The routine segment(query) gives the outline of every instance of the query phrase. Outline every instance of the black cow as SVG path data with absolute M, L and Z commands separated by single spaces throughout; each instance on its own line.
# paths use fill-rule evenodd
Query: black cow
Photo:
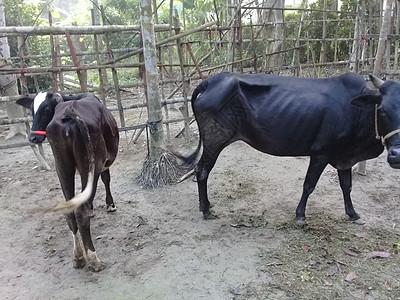
M 74 267 L 80 268 L 86 265 L 94 271 L 101 271 L 106 266 L 97 257 L 90 233 L 90 211 L 97 187 L 97 183 L 100 175 L 106 189 L 106 202 L 108 211 L 115 211 L 115 207 L 110 190 L 110 177 L 109 168 L 114 161 L 118 150 L 119 136 L 117 124 L 112 115 L 93 94 L 89 93 L 72 96 L 62 96 L 56 93 L 39 93 L 34 99 L 26 97 L 18 99 L 17 103 L 32 110 L 33 119 L 32 132 L 28 140 L 34 143 L 41 143 L 47 135 L 55 160 L 56 170 L 66 202 L 57 206 L 54 210 L 67 212 L 67 222 L 74 238 Z M 77 169 L 81 177 L 82 192 L 74 197 L 75 191 L 75 173 Z M 35 134 L 45 131 L 46 136 Z
M 369 90 L 364 79 L 358 74 L 350 73 L 336 77 L 320 79 L 304 79 L 261 74 L 243 74 L 239 75 L 227 72 L 223 72 L 204 81 L 194 90 L 191 101 L 193 110 L 198 124 L 200 137 L 199 145 L 194 153 L 185 159 L 187 164 L 195 162 L 202 145 L 203 151 L 195 169 L 198 185 L 200 208 L 205 219 L 211 217 L 209 200 L 207 194 L 207 180 L 220 152 L 227 146 L 237 140 L 241 140 L 258 150 L 272 155 L 283 156 L 310 156 L 310 161 L 303 187 L 303 192 L 296 210 L 296 221 L 303 225 L 305 221 L 305 210 L 308 197 L 312 193 L 321 174 L 328 163 L 337 169 L 341 188 L 343 192 L 346 214 L 354 221 L 360 218 L 353 207 L 350 195 L 352 184 L 352 174 L 351 169 L 357 162 L 377 157 L 383 152 L 385 144 L 388 150 L 388 163 L 394 168 L 400 168 L 400 83 L 391 81 L 385 82 L 371 75 L 372 82 L 380 91 Z

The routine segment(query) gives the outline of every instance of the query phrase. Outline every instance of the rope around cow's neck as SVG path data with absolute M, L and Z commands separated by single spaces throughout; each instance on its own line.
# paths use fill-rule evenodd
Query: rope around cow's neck
M 398 133 L 400 133 L 400 129 L 397 129 L 389 133 L 383 137 L 382 138 L 382 144 L 385 145 L 385 140 L 389 138 Z
M 376 105 L 375 108 L 375 130 L 376 138 L 377 140 L 381 140 L 381 142 L 384 147 L 386 146 L 385 143 L 386 140 L 396 134 L 400 133 L 400 129 L 397 129 L 390 132 L 384 136 L 382 136 L 379 134 L 378 127 L 378 105 Z
M 376 139 L 379 140 L 381 139 L 381 136 L 379 135 L 378 126 L 378 106 L 376 103 L 375 108 L 375 129 Z

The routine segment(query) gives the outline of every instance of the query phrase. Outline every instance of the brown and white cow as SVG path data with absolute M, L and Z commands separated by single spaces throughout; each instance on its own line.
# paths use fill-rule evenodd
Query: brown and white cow
M 60 184 L 66 201 L 49 210 L 58 211 L 66 213 L 68 225 L 73 234 L 74 248 L 74 256 L 73 267 L 80 268 L 86 266 L 95 271 L 104 270 L 105 264 L 97 258 L 90 232 L 90 213 L 100 175 L 106 189 L 106 202 L 108 211 L 115 211 L 115 207 L 110 190 L 110 175 L 109 168 L 114 161 L 118 151 L 119 136 L 117 123 L 110 112 L 102 104 L 97 97 L 90 93 L 80 94 L 76 96 L 62 96 L 57 93 L 39 93 L 35 98 L 25 97 L 18 99 L 17 103 L 32 110 L 33 121 L 32 130 L 29 140 L 34 143 L 42 143 L 47 135 L 55 160 L 56 169 Z M 76 169 L 80 174 L 82 186 L 82 192 L 75 196 L 75 175 Z

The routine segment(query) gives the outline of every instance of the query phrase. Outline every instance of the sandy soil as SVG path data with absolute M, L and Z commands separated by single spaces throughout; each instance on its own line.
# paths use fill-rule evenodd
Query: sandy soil
M 111 169 L 113 194 L 118 210 L 114 213 L 106 213 L 104 188 L 100 181 L 94 205 L 95 216 L 92 220 L 92 234 L 99 257 L 107 264 L 106 269 L 98 273 L 72 267 L 72 239 L 63 216 L 50 214 L 42 215 L 33 212 L 35 208 L 50 206 L 63 199 L 55 171 L 45 171 L 40 168 L 37 160 L 29 147 L 0 150 L 0 253 L 0 298 L 7 299 L 400 299 L 400 257 L 393 244 L 400 241 L 399 188 L 400 171 L 391 169 L 384 154 L 367 165 L 367 176 L 354 175 L 353 200 L 356 210 L 367 222 L 362 226 L 353 224 L 346 219 L 342 197 L 335 170 L 327 168 L 309 200 L 307 211 L 308 226 L 304 229 L 294 226 L 294 214 L 301 192 L 303 179 L 308 165 L 308 158 L 282 158 L 265 155 L 240 142 L 233 144 L 223 151 L 209 180 L 209 194 L 217 220 L 204 221 L 198 209 L 197 184 L 190 179 L 180 184 L 153 190 L 144 189 L 136 182 L 147 150 L 142 138 L 135 144 L 129 144 L 130 138 L 122 134 L 119 156 Z M 371 251 L 381 251 L 391 256 L 386 258 L 370 258 Z M 43 146 L 54 170 L 49 144 Z M 195 136 L 188 148 L 194 148 L 197 142 Z

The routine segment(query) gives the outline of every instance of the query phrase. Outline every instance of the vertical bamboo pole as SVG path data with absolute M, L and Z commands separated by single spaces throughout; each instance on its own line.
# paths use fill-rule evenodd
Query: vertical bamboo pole
M 385 52 L 385 48 L 387 44 L 387 36 L 390 29 L 391 17 L 393 2 L 393 0 L 386 0 L 386 5 L 382 22 L 382 24 L 379 37 L 378 46 L 376 56 L 374 69 L 373 73 L 375 76 L 379 76 L 382 70 L 383 65 L 383 61 Z M 391 58 L 386 58 L 389 59 Z
M 301 72 L 300 67 L 301 69 L 300 62 L 300 49 L 296 49 L 293 51 L 292 66 L 297 66 L 296 69 L 296 75 L 298 78 L 301 74 L 299 73 Z M 300 40 L 302 29 L 303 24 L 304 20 L 305 11 L 302 11 L 299 24 L 297 37 L 296 40 L 295 47 L 298 48 L 300 44 Z M 302 6 L 301 7 L 305 9 L 307 8 L 307 0 L 303 0 L 302 2 Z
M 320 58 L 320 62 L 321 66 L 319 67 L 318 76 L 318 77 L 322 77 L 324 73 L 323 71 L 324 69 L 324 65 L 326 58 L 326 37 L 327 15 L 327 11 L 326 13 L 327 7 L 327 0 L 324 0 L 324 4 L 323 21 L 322 36 L 321 43 Z
M 358 73 L 359 69 L 359 56 L 360 42 L 361 24 L 361 19 L 363 6 L 359 7 L 357 7 L 357 13 L 355 23 L 354 37 L 353 42 L 353 46 L 350 59 L 350 72 L 354 72 Z M 366 161 L 362 161 L 357 164 L 356 168 L 356 172 L 361 175 L 366 175 Z
M 164 143 L 163 138 L 163 127 L 162 123 L 163 119 L 159 91 L 159 76 L 157 71 L 154 26 L 152 18 L 152 9 L 150 0 L 140 0 L 141 14 L 141 29 L 143 41 L 143 48 L 145 63 L 148 101 L 147 105 L 148 109 L 148 119 L 149 153 L 148 155 L 150 160 L 153 161 L 160 157 L 163 152 Z
M 386 39 L 386 44 L 385 55 L 386 61 L 385 59 L 386 64 L 385 68 L 386 70 L 390 70 L 391 54 L 391 39 Z M 393 31 L 393 25 L 392 18 L 390 18 L 390 21 L 388 25 L 388 34 L 391 34 Z M 395 4 L 398 1 L 394 1 Z M 391 10 L 392 12 L 392 7 Z M 393 5 L 392 6 L 393 8 Z M 392 16 L 392 13 L 391 14 Z
M 99 69 L 98 68 L 99 82 L 99 90 L 100 98 L 102 101 L 103 105 L 107 106 L 106 105 L 106 101 L 104 83 L 104 74 L 107 70 Z M 95 53 L 96 61 L 98 65 L 102 63 L 102 61 L 100 57 L 100 45 L 101 43 L 99 35 L 95 34 L 94 35 L 94 49 Z M 91 10 L 92 20 L 92 25 L 100 25 L 99 14 L 99 13 L 98 9 L 93 9 Z
M 190 139 L 189 120 L 188 102 L 187 99 L 189 89 L 189 85 L 187 79 L 186 81 L 186 77 L 184 65 L 184 59 L 183 46 L 181 40 L 182 39 L 177 39 L 178 59 L 179 57 L 181 75 L 182 81 L 182 93 L 184 100 L 184 108 L 182 112 L 183 115 L 185 119 L 184 123 L 185 131 L 184 129 L 184 134 L 187 139 Z M 175 27 L 179 29 L 179 20 L 175 18 Z M 179 30 L 177 29 L 175 34 L 179 34 Z
M 240 62 L 239 72 L 242 73 L 243 73 L 243 60 L 242 62 L 243 55 L 243 38 L 242 29 L 243 31 L 242 24 L 242 16 L 240 8 L 237 15 L 237 42 L 235 41 L 236 46 L 237 44 L 238 50 L 238 58 Z M 241 1 L 239 1 L 239 5 L 241 5 Z
M 49 38 L 50 38 L 51 55 L 52 59 L 52 67 L 55 68 L 57 67 L 57 56 L 56 54 L 54 41 L 53 34 L 50 34 Z M 52 73 L 52 88 L 53 92 L 57 92 L 58 91 L 58 87 L 57 74 L 54 70 Z M 52 16 L 50 11 L 48 15 L 49 21 L 49 25 L 52 26 Z
M 362 35 L 361 42 L 360 64 L 361 68 L 364 69 L 366 65 L 365 63 L 366 49 L 367 44 L 366 41 L 366 35 L 365 37 L 366 31 L 366 27 L 367 29 L 366 22 L 366 5 L 365 0 L 361 0 L 361 5 L 360 24 L 360 34 Z
M 157 0 L 152 0 L 154 9 L 154 13 L 153 15 L 154 19 L 154 23 L 157 24 L 159 23 L 157 9 Z M 167 140 L 168 145 L 171 141 L 170 136 L 170 125 L 168 121 L 165 125 Z M 158 50 L 158 57 L 161 64 L 162 66 L 164 63 L 164 59 L 162 49 L 160 46 L 157 50 Z M 165 120 L 169 121 L 169 115 L 168 106 L 166 103 L 163 107 L 165 116 Z M 163 81 L 164 77 L 163 67 L 161 66 L 160 65 L 159 72 L 159 76 L 161 81 Z M 165 87 L 163 84 L 160 86 L 161 92 L 161 99 L 165 99 Z M 161 39 L 159 33 L 156 33 L 156 39 L 159 40 Z
M 171 29 L 168 33 L 169 38 L 170 37 L 174 35 L 173 27 L 174 25 L 173 17 L 175 13 L 174 9 L 173 8 L 173 0 L 170 0 L 170 7 L 169 18 L 169 22 Z M 172 66 L 173 56 L 173 46 L 168 46 L 168 61 L 170 66 L 169 67 L 169 75 L 172 76 L 173 72 Z
M 354 72 L 358 73 L 359 65 L 359 57 L 360 37 L 360 7 L 357 7 L 357 15 L 356 15 L 354 31 L 353 41 L 350 58 L 350 62 L 349 66 L 350 72 Z
M 57 66 L 61 66 L 61 58 L 60 53 L 61 55 L 60 42 L 60 38 L 57 34 L 55 37 L 54 35 L 54 45 L 56 56 L 56 62 Z M 60 92 L 61 91 L 65 90 L 63 72 L 61 71 L 59 72 L 58 73 L 58 78 Z
M 400 23 L 399 25 L 400 17 L 400 6 L 398 2 L 398 1 L 395 2 L 396 12 L 396 22 L 395 31 L 396 35 L 399 35 L 400 31 Z M 399 43 L 399 39 L 397 38 L 396 37 L 395 44 L 394 69 L 395 71 L 398 70 L 398 59 Z
M 235 17 L 231 14 L 231 10 L 230 5 L 234 3 L 231 1 L 236 2 L 236 0 L 227 0 L 227 22 L 228 20 L 227 26 L 230 26 L 230 30 L 229 30 L 227 35 L 228 39 L 227 56 L 226 64 L 227 62 L 226 69 L 232 72 L 234 67 L 233 63 L 235 55 L 234 47 L 235 39 L 235 23 L 232 19 Z M 216 13 L 218 14 L 217 10 Z
M 252 19 L 252 17 L 250 14 L 250 24 L 251 42 L 251 46 L 253 54 L 253 68 L 255 73 L 258 73 L 257 66 L 257 59 L 256 48 L 254 35 L 254 31 Z
M 31 149 L 32 149 L 43 168 L 47 170 L 51 170 L 50 166 L 49 165 L 45 159 L 45 155 L 43 149 L 43 145 L 41 144 L 36 145 L 32 144 L 30 144 Z M 25 42 L 23 37 L 18 35 L 19 62 L 21 70 L 22 69 L 24 68 L 24 44 Z M 21 95 L 25 95 L 29 93 L 27 86 L 27 84 L 26 77 L 23 72 L 20 77 L 21 87 Z M 29 121 L 25 122 L 26 131 L 29 135 L 30 131 L 30 126 Z M 24 117 L 28 116 L 27 115 L 25 109 L 24 112 Z
M 120 124 L 121 127 L 125 127 L 124 111 L 123 111 L 121 95 L 120 90 L 119 80 L 117 71 L 114 65 L 114 63 L 111 68 L 114 85 L 116 97 L 119 116 Z M 108 34 L 104 34 L 104 40 L 107 48 L 108 56 L 109 54 L 109 59 L 112 59 L 112 53 L 110 50 L 110 44 Z M 105 17 L 103 9 L 101 12 L 102 13 L 103 23 L 105 23 Z
M 368 0 L 368 8 L 369 12 L 368 17 L 368 27 L 370 31 L 370 33 L 373 33 L 373 19 L 374 11 L 373 6 L 372 4 L 374 0 Z M 375 61 L 373 60 L 374 50 L 374 41 L 375 40 L 371 39 L 369 45 L 369 59 L 371 63 L 371 67 L 372 71 L 374 69 Z

